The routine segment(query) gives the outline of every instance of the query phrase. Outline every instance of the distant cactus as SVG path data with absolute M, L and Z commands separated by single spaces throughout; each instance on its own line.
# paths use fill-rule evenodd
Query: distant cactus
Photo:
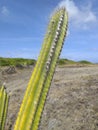
M 6 118 L 7 113 L 8 103 L 9 98 L 5 90 L 4 86 L 3 85 L 0 89 L 0 130 L 4 130 L 4 126 Z

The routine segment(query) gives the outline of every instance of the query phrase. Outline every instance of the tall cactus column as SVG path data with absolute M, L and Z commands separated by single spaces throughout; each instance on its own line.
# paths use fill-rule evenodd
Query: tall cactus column
M 52 16 L 48 26 L 47 32 L 45 37 L 43 45 L 35 67 L 28 85 L 23 101 L 15 124 L 14 130 L 37 130 L 41 115 L 44 105 L 47 94 L 50 86 L 55 69 L 56 64 L 62 48 L 66 34 L 67 30 L 68 20 L 67 12 L 66 12 L 65 8 L 61 8 L 54 12 L 53 16 Z

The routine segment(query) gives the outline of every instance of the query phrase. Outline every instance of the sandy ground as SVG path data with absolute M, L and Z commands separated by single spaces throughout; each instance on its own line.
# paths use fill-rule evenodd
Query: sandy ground
M 50 89 L 47 98 L 44 109 L 39 127 L 39 130 L 98 130 L 98 65 L 94 65 L 96 66 L 74 67 L 61 67 L 63 68 L 57 67 L 56 69 Z M 8 114 L 6 123 L 5 130 L 13 130 L 13 126 L 22 100 L 29 80 L 33 69 L 33 67 L 30 68 L 21 70 L 17 70 L 17 73 L 13 74 L 9 74 L 2 75 L 0 72 L 0 79 L 1 83 L 4 82 L 6 83 L 7 92 L 9 93 L 10 97 L 8 110 Z

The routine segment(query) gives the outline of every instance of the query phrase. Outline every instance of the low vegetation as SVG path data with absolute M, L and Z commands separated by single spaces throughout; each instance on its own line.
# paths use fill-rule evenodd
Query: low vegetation
M 69 64 L 75 64 L 77 62 L 67 59 L 59 59 L 58 61 L 58 65 L 62 65 Z
M 84 60 L 80 61 L 79 62 L 79 63 L 84 64 L 93 64 L 91 62 Z
M 79 61 L 75 61 L 67 59 L 59 59 L 58 61 L 58 65 L 61 65 L 59 66 L 64 65 L 92 65 L 93 63 L 85 60 Z
M 34 59 L 30 59 L 18 58 L 6 58 L 0 57 L 0 66 L 12 66 L 25 65 L 34 65 L 36 61 Z
M 12 66 L 10 65 L 14 66 L 19 67 L 17 66 L 26 65 L 33 65 L 37 62 L 36 61 L 35 59 L 31 59 L 17 58 L 6 58 L 0 57 L 0 66 Z M 84 60 L 82 60 L 77 62 L 72 60 L 66 59 L 58 59 L 58 60 L 57 64 L 60 65 L 67 65 L 70 64 L 71 65 L 78 64 L 76 65 L 81 64 L 88 64 L 89 65 L 94 63 Z

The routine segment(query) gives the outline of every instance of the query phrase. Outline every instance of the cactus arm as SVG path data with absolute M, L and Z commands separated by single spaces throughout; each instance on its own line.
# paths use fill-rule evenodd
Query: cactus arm
M 39 94 L 40 93 L 36 94 L 37 92 L 35 91 L 40 91 L 42 86 L 42 83 L 44 80 L 43 81 L 44 77 L 44 73 L 46 73 L 42 70 L 44 70 L 45 62 L 47 58 L 48 54 L 46 53 L 49 52 L 50 47 L 51 43 L 52 40 L 50 40 L 54 38 L 52 38 L 55 33 L 54 28 L 52 31 L 52 35 L 47 35 L 44 42 L 45 49 L 42 49 L 42 52 L 44 52 L 43 54 L 41 53 L 42 54 L 41 58 L 39 56 L 39 59 L 42 59 L 41 60 L 40 63 L 38 59 L 38 61 L 37 64 L 35 68 L 37 70 L 36 75 L 34 75 L 35 73 L 32 74 L 35 76 L 32 76 L 30 81 L 28 85 L 28 94 L 26 91 L 26 94 L 25 94 L 23 102 L 20 110 L 19 115 L 17 119 L 16 126 L 15 124 L 15 129 L 18 129 L 19 128 L 19 124 L 21 125 L 20 126 L 20 129 L 24 129 L 23 127 L 27 128 L 26 127 L 22 125 L 19 123 L 22 123 L 20 122 L 24 121 L 26 122 L 22 124 L 25 124 L 27 122 L 26 120 L 27 118 L 24 113 L 26 112 L 28 116 L 28 114 L 29 112 L 31 116 L 31 114 L 29 111 L 31 103 L 33 108 L 34 109 L 36 108 L 36 103 L 34 102 L 36 102 L 34 98 L 35 97 L 39 95 Z M 37 88 L 37 87 L 39 83 L 40 81 L 41 86 L 40 84 L 40 88 Z M 34 100 L 33 104 L 30 102 L 32 102 L 33 98 Z M 50 28 L 51 24 L 50 22 L 49 28 L 48 31 Z M 33 113 L 32 114 L 35 113 L 33 112 L 35 111 L 31 109 Z M 25 104 L 29 103 L 28 104 L 28 105 Z M 29 96 L 29 100 L 28 98 Z M 23 115 L 23 119 L 22 117 Z M 24 119 L 25 117 L 25 120 Z
M 23 119 L 24 122 L 24 118 L 25 118 L 25 123 L 27 118 L 27 117 L 24 117 L 22 118 L 23 115 L 25 116 L 26 115 L 22 113 L 27 112 L 27 116 L 29 112 L 28 110 L 30 107 L 30 105 L 32 101 L 34 97 L 35 95 L 35 97 L 39 95 L 36 95 L 37 91 L 36 93 L 37 90 L 42 90 L 40 89 L 36 87 L 33 86 L 37 86 L 39 83 L 40 81 L 41 83 L 41 84 L 40 88 L 42 87 L 42 84 L 43 80 L 41 79 L 44 79 L 44 70 L 43 72 L 45 64 L 45 60 L 47 59 L 48 53 L 46 52 L 49 52 L 51 42 L 53 38 L 52 38 L 55 33 L 55 31 L 56 30 L 52 29 L 52 35 L 48 35 L 47 33 L 47 35 L 44 42 L 44 46 L 45 46 L 42 50 L 42 52 L 45 52 L 41 55 L 41 59 L 40 57 L 38 58 L 42 60 L 40 62 L 39 59 L 35 68 L 37 71 L 37 72 L 32 74 L 35 76 L 32 76 L 30 81 L 28 85 L 28 93 L 26 91 L 26 94 L 25 94 L 23 102 L 20 110 L 19 115 L 17 119 L 16 126 L 15 124 L 15 129 L 18 129 L 19 127 L 19 123 L 20 125 L 20 129 L 25 129 L 22 127 L 24 126 L 20 124 L 20 120 L 22 123 L 22 119 Z M 32 107 L 33 107 L 33 109 L 37 106 L 34 104 L 36 104 L 35 102 Z M 25 107 L 27 103 L 27 100 L 29 105 L 27 105 L 28 109 Z M 49 30 L 51 26 L 51 22 L 49 25 L 49 29 L 47 30 Z M 30 100 L 28 100 L 28 99 L 29 96 L 30 98 L 29 98 Z M 34 110 L 31 111 L 34 112 Z M 24 127 L 26 128 L 25 125 Z M 28 96 L 26 95 L 30 95 Z M 29 101 L 31 100 L 31 102 Z
M 32 130 L 37 130 L 38 128 L 39 123 L 41 115 L 44 105 L 47 94 L 50 86 L 54 71 L 55 71 L 55 68 L 57 60 L 60 54 L 60 52 L 62 48 L 64 40 L 64 38 L 66 35 L 68 21 L 68 17 L 67 14 L 65 14 L 63 24 L 61 28 L 61 33 L 59 37 L 59 39 L 57 45 L 58 45 L 55 49 L 54 54 L 52 58 L 51 64 L 50 65 L 50 69 L 45 82 L 42 92 L 40 97 L 39 104 L 37 108 L 37 109 L 34 120 L 32 123 Z
M 4 127 L 7 113 L 8 104 L 8 100 L 9 98 L 4 88 L 5 87 L 1 87 L 0 92 L 0 130 L 4 130 Z
M 5 100 L 5 105 L 3 117 L 2 122 L 2 130 L 4 129 L 5 123 L 6 120 L 8 107 L 9 97 L 7 94 L 8 93 L 5 93 L 6 99 L 5 97 L 6 102 Z
M 0 130 L 2 129 L 2 123 L 3 113 L 5 100 L 4 93 L 4 88 L 3 86 L 0 90 Z
M 32 75 L 26 91 L 21 107 L 15 124 L 14 130 L 37 130 L 40 117 L 44 104 L 47 93 L 52 79 L 55 68 L 56 63 L 59 56 L 64 38 L 66 30 L 65 28 L 67 24 L 67 20 L 67 19 L 65 20 L 66 15 L 65 10 L 66 9 L 61 9 L 56 12 L 55 12 L 50 21 L 48 28 L 48 32 L 46 35 L 42 49 L 33 73 Z M 60 27 L 60 33 L 58 36 L 57 26 L 58 28 L 59 24 L 63 24 Z M 64 15 L 64 19 L 61 20 L 60 21 L 62 13 Z M 55 23 L 52 22 L 55 21 Z M 49 64 L 46 63 L 50 62 L 49 63 Z M 50 34 L 49 32 L 50 30 Z M 54 41 L 55 39 L 55 43 Z

